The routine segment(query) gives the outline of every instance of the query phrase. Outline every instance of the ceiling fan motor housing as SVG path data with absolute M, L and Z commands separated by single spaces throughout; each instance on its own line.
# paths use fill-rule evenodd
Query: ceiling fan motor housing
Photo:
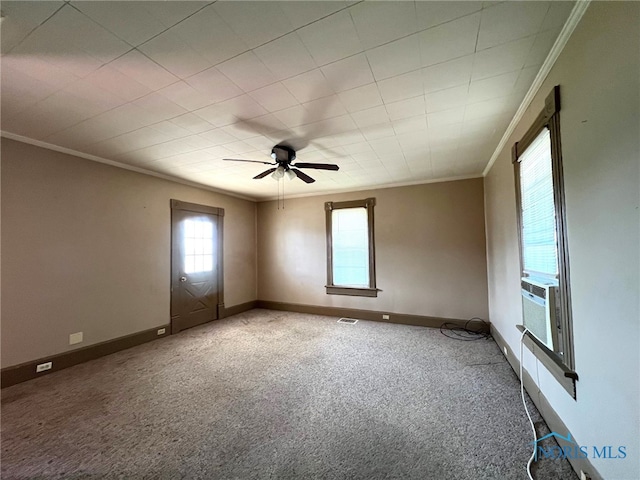
M 271 156 L 277 163 L 282 164 L 289 164 L 296 159 L 296 152 L 292 148 L 285 145 L 277 145 L 272 148 Z

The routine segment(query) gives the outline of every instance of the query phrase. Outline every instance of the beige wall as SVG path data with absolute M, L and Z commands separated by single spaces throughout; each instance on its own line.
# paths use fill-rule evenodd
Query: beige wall
M 539 388 L 581 445 L 626 445 L 628 454 L 625 460 L 591 460 L 605 479 L 640 479 L 640 385 L 639 232 L 640 154 L 638 141 L 640 130 L 639 112 L 640 60 L 639 44 L 640 4 L 633 2 L 592 2 L 530 107 L 485 180 L 490 316 L 492 322 L 514 351 L 518 351 L 519 333 L 514 326 L 522 321 L 519 285 L 519 269 L 514 180 L 509 148 L 521 137 L 543 106 L 544 98 L 555 84 L 561 87 L 561 134 L 565 181 L 576 369 L 579 376 L 576 402 L 565 392 L 539 362 L 525 349 L 524 364 L 534 379 L 539 377 Z
M 258 299 L 310 305 L 333 306 L 399 313 L 462 319 L 477 317 L 488 318 L 482 178 L 459 181 L 321 196 L 287 199 L 284 209 L 278 210 L 275 202 L 263 202 L 258 205 L 259 266 Z M 382 290 L 376 298 L 351 297 L 326 294 L 326 236 L 324 202 L 362 199 L 376 196 L 375 219 L 377 286 Z
M 170 198 L 224 208 L 224 265 L 225 303 L 227 307 L 256 299 L 256 203 L 97 163 L 2 138 L 2 367 L 9 366 L 93 344 L 169 323 L 170 285 Z M 84 343 L 68 346 L 68 335 L 79 331 L 84 332 Z

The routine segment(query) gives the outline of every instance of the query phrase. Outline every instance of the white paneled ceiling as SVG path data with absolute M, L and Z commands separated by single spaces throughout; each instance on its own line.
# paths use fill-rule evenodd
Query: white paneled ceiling
M 258 199 L 276 196 L 277 184 L 270 178 L 253 180 L 267 165 L 223 161 L 223 157 L 270 161 L 271 146 L 284 141 L 298 149 L 298 162 L 338 163 L 340 171 L 306 170 L 317 182 L 286 181 L 285 194 L 312 193 L 480 176 L 570 13 L 574 2 L 460 2 L 406 1 L 388 2 L 162 1 L 2 1 L 1 126 L 3 133 L 37 141 Z

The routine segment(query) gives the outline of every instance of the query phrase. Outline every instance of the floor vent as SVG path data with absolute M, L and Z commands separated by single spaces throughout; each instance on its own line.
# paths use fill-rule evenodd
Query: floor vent
M 337 322 L 337 323 L 350 324 L 355 324 L 359 321 L 358 320 L 349 318 L 340 318 Z

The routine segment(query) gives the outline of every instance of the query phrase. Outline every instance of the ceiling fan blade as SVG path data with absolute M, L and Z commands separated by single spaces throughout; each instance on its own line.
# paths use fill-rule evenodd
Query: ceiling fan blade
M 276 170 L 275 166 L 274 168 L 267 169 L 267 170 L 253 177 L 253 179 L 260 179 L 270 174 Z
M 314 145 L 317 149 L 322 151 L 323 153 L 328 154 L 328 158 L 337 158 L 344 157 L 344 154 L 337 152 L 336 151 L 331 149 L 322 143 L 321 139 L 318 139 L 321 141 L 310 141 L 310 145 Z
M 309 140 L 304 137 L 301 136 L 297 137 L 293 137 L 286 139 L 280 143 L 283 143 L 290 146 L 297 152 L 304 149 L 305 147 L 309 145 Z
M 239 129 L 258 135 L 262 135 L 273 140 L 280 145 L 285 145 L 290 147 L 297 151 L 301 150 L 309 144 L 309 140 L 303 136 L 297 135 L 293 132 L 289 130 L 280 122 L 281 126 L 270 125 L 268 121 L 261 122 L 256 119 L 240 118 L 238 123 L 234 124 Z
M 306 168 L 326 170 L 331 170 L 335 171 L 339 170 L 339 166 L 334 164 L 312 163 L 308 163 L 300 162 L 302 163 L 297 163 L 293 166 L 297 168 Z
M 250 163 L 256 163 L 270 165 L 275 165 L 275 163 L 262 161 L 249 160 L 241 159 L 231 159 L 225 158 L 222 160 L 227 161 L 245 162 Z
M 314 183 L 315 181 L 316 180 L 301 171 L 294 168 L 290 169 L 297 175 L 297 177 L 304 181 L 306 183 Z

